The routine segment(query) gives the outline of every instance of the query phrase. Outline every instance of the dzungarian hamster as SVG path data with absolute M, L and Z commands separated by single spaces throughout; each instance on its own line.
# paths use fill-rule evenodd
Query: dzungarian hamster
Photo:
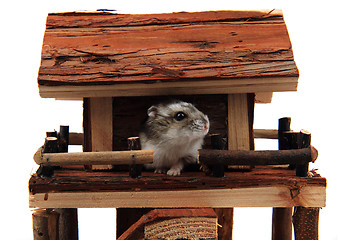
M 173 176 L 180 175 L 181 171 L 186 163 L 195 163 L 197 156 L 197 150 L 201 149 L 205 136 L 209 130 L 209 121 L 208 116 L 203 113 L 190 103 L 179 101 L 173 101 L 168 103 L 161 103 L 150 107 L 147 112 L 148 116 L 139 135 L 142 149 L 154 149 L 154 158 L 153 163 L 149 166 L 155 169 L 155 173 L 166 173 Z

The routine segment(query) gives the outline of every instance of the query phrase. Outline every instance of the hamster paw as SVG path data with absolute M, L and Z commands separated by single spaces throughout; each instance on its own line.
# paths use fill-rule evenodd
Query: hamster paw
M 167 173 L 166 172 L 166 170 L 164 169 L 155 169 L 154 173 L 163 174 Z
M 171 169 L 167 171 L 167 175 L 174 176 L 179 176 L 181 172 L 181 168 L 171 168 Z

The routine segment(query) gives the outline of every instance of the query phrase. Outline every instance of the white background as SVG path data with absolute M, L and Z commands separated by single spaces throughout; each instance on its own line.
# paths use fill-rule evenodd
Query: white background
M 11 1 L 1 2 L 0 25 L 0 64 L 0 107 L 0 142 L 1 157 L 0 190 L 1 208 L 0 239 L 32 239 L 31 209 L 28 208 L 28 191 L 27 186 L 30 175 L 36 168 L 31 156 L 43 142 L 45 132 L 54 129 L 58 129 L 60 124 L 70 125 L 70 131 L 82 132 L 82 102 L 57 101 L 39 98 L 36 79 L 40 62 L 41 48 L 47 13 L 52 12 L 80 10 L 116 9 L 123 13 L 140 13 L 186 11 L 260 9 L 278 8 L 283 10 L 293 47 L 296 62 L 300 72 L 298 92 L 275 93 L 271 104 L 256 105 L 255 116 L 255 128 L 277 128 L 277 119 L 286 116 L 292 117 L 292 126 L 293 130 L 308 129 L 312 134 L 312 144 L 318 148 L 320 154 L 317 163 L 310 168 L 318 168 L 320 173 L 328 179 L 327 198 L 327 207 L 321 210 L 320 225 L 320 240 L 344 239 L 360 239 L 358 218 L 360 211 L 358 205 L 358 192 L 360 158 L 358 154 L 359 118 L 359 49 L 359 35 L 358 4 L 354 1 L 225 1 L 134 1 L 55 1 Z M 234 231 L 234 239 L 271 239 L 271 208 L 260 208 L 258 209 L 236 209 Z M 79 209 L 80 239 L 115 239 L 115 209 Z M 277 148 L 276 142 L 266 141 L 256 141 L 257 148 Z

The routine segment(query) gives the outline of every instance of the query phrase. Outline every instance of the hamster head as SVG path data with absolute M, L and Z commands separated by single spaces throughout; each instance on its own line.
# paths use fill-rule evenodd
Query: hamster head
M 191 104 L 186 102 L 178 101 L 174 101 L 169 103 L 159 103 L 161 104 L 151 106 L 148 110 L 148 118 L 146 121 L 140 134 L 142 149 L 154 149 L 154 161 L 153 166 L 156 172 L 164 172 L 166 169 L 171 168 L 167 173 L 170 175 L 179 175 L 184 164 L 190 162 L 195 162 L 197 154 L 197 150 L 201 148 L 205 135 L 208 133 L 210 125 L 208 117 Z M 177 168 L 176 169 L 172 171 L 173 168 Z
M 145 130 L 147 130 L 149 140 L 159 141 L 175 139 L 180 140 L 182 137 L 189 141 L 195 139 L 202 138 L 209 132 L 209 118 L 190 103 L 179 101 L 175 101 L 166 104 L 162 103 L 152 106 L 148 110 L 148 118 L 145 124 Z

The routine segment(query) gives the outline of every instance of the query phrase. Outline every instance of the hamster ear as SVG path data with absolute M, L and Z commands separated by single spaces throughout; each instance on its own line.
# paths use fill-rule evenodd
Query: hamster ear
M 152 118 L 156 117 L 156 116 L 158 112 L 158 108 L 156 106 L 152 106 L 148 109 L 147 113 L 149 117 L 154 117 Z

